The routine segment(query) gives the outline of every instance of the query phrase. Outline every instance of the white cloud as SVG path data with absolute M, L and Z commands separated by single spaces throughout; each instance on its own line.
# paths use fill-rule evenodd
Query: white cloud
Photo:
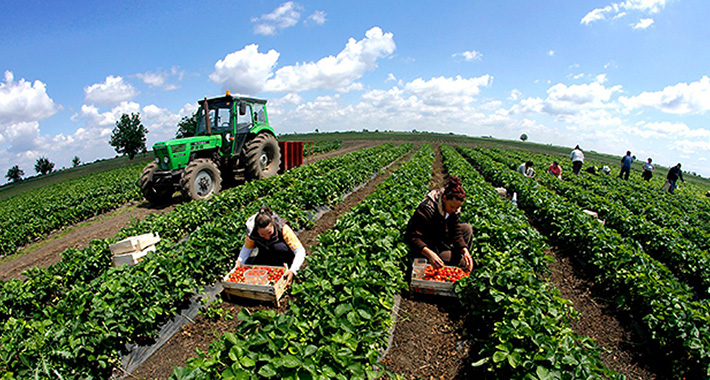
M 598 108 L 602 108 L 607 106 L 612 94 L 621 91 L 621 85 L 608 88 L 597 82 L 587 84 L 567 86 L 560 83 L 553 86 L 547 90 L 548 96 L 544 103 L 544 111 L 551 114 L 556 115 L 562 114 L 569 115 L 575 114 L 584 109 Z
M 256 94 L 263 91 L 286 92 L 296 92 L 317 89 L 326 90 L 349 91 L 363 89 L 362 84 L 356 82 L 364 73 L 377 67 L 377 59 L 391 55 L 395 48 L 392 33 L 383 33 L 379 27 L 373 27 L 365 33 L 365 38 L 359 41 L 351 38 L 341 52 L 336 56 L 328 56 L 316 62 L 301 63 L 283 67 L 274 72 L 280 53 L 272 50 L 265 54 L 258 51 L 258 45 L 249 45 L 239 51 L 231 53 L 215 64 L 215 71 L 210 75 L 210 79 L 235 93 Z
M 629 11 L 634 12 L 639 12 L 645 14 L 656 14 L 665 7 L 666 0 L 629 0 L 618 3 L 613 3 L 602 8 L 598 8 L 591 11 L 584 16 L 579 23 L 587 25 L 594 22 L 611 19 L 617 19 L 626 15 Z
M 508 100 L 516 101 L 522 96 L 522 92 L 517 89 L 513 89 L 510 93 Z
M 483 57 L 482 53 L 475 50 L 470 50 L 472 51 L 465 51 L 461 53 L 456 53 L 451 56 L 453 57 L 462 57 L 467 61 L 481 61 Z
M 283 3 L 272 12 L 261 16 L 257 18 L 253 18 L 251 22 L 261 22 L 254 27 L 254 33 L 264 35 L 274 35 L 279 31 L 293 26 L 297 24 L 301 16 L 301 12 L 303 8 L 300 4 L 290 1 L 289 2 Z
M 273 75 L 272 71 L 278 60 L 280 54 L 273 49 L 264 54 L 258 52 L 258 45 L 252 44 L 246 46 L 241 50 L 228 54 L 223 60 L 219 60 L 215 65 L 215 71 L 208 77 L 214 82 L 220 84 L 226 89 L 230 89 L 233 93 L 254 94 L 261 92 L 266 81 Z
M 172 70 L 166 71 L 148 72 L 140 74 L 135 75 L 145 83 L 152 87 L 158 87 L 162 88 L 166 90 L 173 90 L 178 88 L 176 85 L 168 83 L 168 79 L 174 76 L 178 77 L 178 80 L 182 80 L 183 74 L 184 76 L 184 71 L 180 71 L 177 67 L 170 68 Z
M 15 82 L 13 73 L 9 71 L 5 71 L 4 76 L 4 82 L 0 84 L 0 135 L 3 134 L 3 126 L 7 126 L 14 123 L 33 122 L 45 119 L 55 114 L 59 108 L 55 105 L 53 100 L 47 94 L 45 84 L 38 80 L 31 83 L 23 79 Z
M 667 113 L 676 114 L 700 114 L 704 113 L 710 109 L 710 77 L 704 76 L 698 81 L 689 83 L 679 83 L 673 86 L 665 87 L 662 91 L 652 92 L 644 92 L 637 96 L 633 97 L 619 97 L 620 102 L 629 109 L 644 108 L 656 109 Z
M 460 75 L 455 78 L 437 77 L 426 81 L 420 78 L 406 84 L 404 88 L 407 92 L 411 93 L 427 104 L 440 105 L 458 105 L 471 103 L 480 92 L 480 87 L 489 87 L 492 83 L 493 77 L 489 75 L 485 75 L 475 78 L 462 78 Z
M 132 85 L 124 81 L 121 76 L 108 76 L 104 82 L 91 85 L 84 88 L 85 96 L 87 102 L 102 105 L 114 105 L 131 99 L 139 93 Z
M 555 54 L 555 50 L 549 50 L 547 54 L 550 56 L 554 56 Z
M 637 23 L 632 25 L 633 29 L 645 29 L 651 26 L 654 22 L 654 20 L 650 18 L 643 18 Z
M 635 127 L 634 128 L 632 134 L 647 138 L 652 138 L 678 140 L 681 139 L 695 139 L 697 142 L 699 138 L 710 143 L 710 130 L 701 128 L 697 129 L 692 129 L 682 122 L 665 122 L 659 122 L 643 123 Z
M 392 33 L 383 33 L 379 27 L 373 27 L 365 33 L 365 38 L 359 41 L 350 38 L 344 49 L 336 56 L 330 56 L 323 58 L 316 62 L 305 63 L 282 67 L 276 71 L 272 78 L 267 81 L 263 89 L 267 91 L 286 92 L 295 92 L 316 89 L 325 89 L 346 90 L 362 87 L 355 81 L 363 76 L 365 72 L 372 70 L 377 67 L 377 59 L 389 56 L 395 51 L 395 45 Z
M 326 21 L 326 13 L 323 11 L 316 11 L 308 17 L 306 21 L 308 22 L 312 22 L 319 25 L 323 25 Z
M 595 77 L 595 82 L 600 83 L 598 84 L 602 84 L 606 82 L 607 82 L 607 78 L 606 74 L 600 74 Z

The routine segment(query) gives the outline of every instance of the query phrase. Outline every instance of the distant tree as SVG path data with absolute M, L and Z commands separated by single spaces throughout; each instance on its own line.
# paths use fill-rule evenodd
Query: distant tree
M 527 141 L 528 137 L 527 134 L 523 133 L 520 137 L 521 141 L 523 141 L 523 142 Z
M 6 176 L 5 174 L 5 176 L 8 180 L 14 183 L 22 180 L 22 176 L 25 174 L 23 170 L 18 167 L 20 166 L 16 165 L 8 169 Z
M 182 138 L 191 137 L 196 135 L 197 125 L 197 118 L 198 112 L 196 112 L 190 117 L 184 116 L 178 124 L 177 126 L 178 128 L 175 137 L 178 138 Z
M 315 130 L 315 133 L 319 133 L 319 129 L 317 127 Z
M 55 164 L 51 162 L 48 158 L 44 157 L 39 157 L 41 158 L 38 158 L 35 164 L 34 168 L 36 172 L 42 175 L 52 172 L 53 168 L 54 168 Z
M 116 122 L 116 126 L 113 130 L 109 144 L 114 147 L 115 151 L 120 154 L 128 155 L 129 159 L 133 159 L 137 153 L 146 151 L 146 135 L 149 131 L 141 124 L 139 113 L 132 113 L 131 115 L 123 114 L 120 119 Z
M 81 163 L 81 162 L 78 156 L 74 156 L 72 163 L 73 167 L 76 167 L 80 165 Z

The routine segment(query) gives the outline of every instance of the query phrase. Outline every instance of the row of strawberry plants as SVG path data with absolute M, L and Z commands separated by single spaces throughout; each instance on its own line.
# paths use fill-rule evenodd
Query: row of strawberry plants
M 316 154 L 329 152 L 335 150 L 340 149 L 341 145 L 341 140 L 326 140 L 317 142 L 311 146 L 304 145 L 304 156 L 311 154 L 311 155 Z
M 479 168 L 484 176 L 495 184 L 510 188 L 519 194 L 518 203 L 559 246 L 571 252 L 578 252 L 578 257 L 593 269 L 597 281 L 616 295 L 615 301 L 620 312 L 628 313 L 649 335 L 652 343 L 667 356 L 674 373 L 693 378 L 710 377 L 710 306 L 706 300 L 695 301 L 691 289 L 677 280 L 667 268 L 647 255 L 636 242 L 622 237 L 616 232 L 603 226 L 582 212 L 580 208 L 540 185 L 532 179 L 523 177 L 511 170 L 504 164 L 494 161 L 483 151 L 461 148 L 464 155 Z
M 697 192 L 684 194 L 677 193 L 673 194 L 659 190 L 661 184 L 665 181 L 665 177 L 661 175 L 655 176 L 663 178 L 651 184 L 634 175 L 627 181 L 621 180 L 615 175 L 608 175 L 590 176 L 585 174 L 580 176 L 571 175 L 571 172 L 563 172 L 564 178 L 576 184 L 581 181 L 580 186 L 586 186 L 597 195 L 617 204 L 622 205 L 634 214 L 641 216 L 660 227 L 670 228 L 695 244 L 701 249 L 706 250 L 710 249 L 710 210 L 708 200 L 703 197 L 698 197 Z M 540 162 L 550 162 L 556 158 L 547 155 L 516 151 L 505 151 L 504 155 L 518 160 L 511 160 L 508 164 L 515 169 L 520 163 L 530 159 Z M 547 174 L 539 176 L 547 179 Z
M 542 175 L 536 179 L 539 183 L 551 189 L 559 195 L 583 207 L 596 211 L 601 219 L 605 220 L 606 226 L 615 229 L 623 236 L 631 238 L 640 243 L 646 253 L 665 264 L 672 270 L 675 275 L 695 289 L 699 297 L 704 298 L 710 297 L 710 274 L 706 270 L 710 265 L 710 253 L 706 250 L 700 249 L 694 242 L 687 239 L 675 229 L 663 228 L 648 220 L 644 216 L 634 214 L 625 206 L 626 202 L 622 203 L 610 196 L 614 191 L 590 176 L 570 176 L 563 182 L 552 176 Z M 511 167 L 518 161 L 507 152 L 485 150 L 486 153 Z M 613 182 L 621 182 L 617 179 L 612 179 Z
M 476 270 L 456 284 L 456 291 L 461 303 L 468 311 L 470 322 L 491 338 L 483 342 L 479 355 L 483 357 L 474 365 L 483 366 L 497 378 L 508 379 L 552 378 L 557 379 L 590 378 L 622 378 L 601 364 L 599 349 L 592 339 L 579 336 L 569 326 L 576 313 L 569 302 L 560 297 L 559 291 L 544 278 L 549 258 L 544 252 L 546 245 L 542 236 L 528 224 L 525 214 L 510 202 L 506 202 L 461 155 L 449 146 L 442 146 L 445 166 L 449 174 L 459 176 L 468 194 L 462 212 L 462 220 L 471 224 L 474 230 L 474 246 L 476 250 Z
M 39 316 L 33 319 L 9 318 L 3 323 L 0 350 L 0 370 L 22 377 L 56 372 L 65 378 L 105 378 L 118 363 L 118 354 L 128 342 L 149 342 L 155 335 L 160 324 L 173 317 L 195 290 L 218 280 L 233 264 L 239 250 L 239 242 L 245 232 L 244 221 L 263 204 L 267 204 L 298 228 L 309 223 L 307 211 L 312 206 L 336 202 L 340 196 L 371 177 L 380 168 L 411 149 L 411 143 L 386 150 L 366 161 L 351 162 L 322 175 L 304 179 L 294 186 L 274 193 L 214 221 L 202 225 L 191 234 L 189 239 L 169 249 L 147 256 L 146 260 L 133 267 L 112 268 L 88 284 L 74 286 L 57 302 L 44 308 Z M 312 197 L 315 191 L 321 199 Z
M 109 244 L 129 236 L 153 232 L 158 233 L 162 239 L 157 248 L 161 251 L 168 249 L 189 233 L 209 221 L 226 216 L 259 198 L 284 189 L 302 185 L 302 180 L 316 176 L 321 176 L 349 162 L 368 162 L 383 152 L 392 148 L 391 143 L 362 150 L 297 168 L 278 176 L 258 181 L 253 181 L 226 191 L 205 201 L 180 204 L 171 213 L 150 215 L 145 219 L 123 229 L 115 238 L 95 240 L 85 249 L 69 249 L 62 253 L 63 260 L 47 268 L 33 268 L 27 272 L 28 281 L 14 280 L 3 282 L 0 292 L 0 320 L 9 317 L 30 317 L 41 312 L 46 305 L 54 303 L 75 284 L 84 284 L 101 275 L 111 267 L 111 255 Z M 324 196 L 315 192 L 310 194 L 318 199 Z M 340 193 L 331 195 L 332 199 Z M 320 191 L 329 189 L 324 186 Z
M 289 313 L 279 314 L 273 311 L 241 312 L 236 332 L 226 334 L 213 348 L 208 355 L 191 360 L 186 368 L 176 368 L 172 379 L 256 379 L 267 378 L 290 379 L 373 379 L 376 375 L 377 360 L 387 343 L 387 335 L 392 322 L 391 314 L 394 296 L 405 287 L 399 262 L 407 253 L 407 246 L 401 240 L 403 228 L 427 187 L 433 162 L 433 151 L 430 145 L 424 145 L 411 160 L 397 170 L 369 196 L 351 210 L 339 218 L 333 229 L 319 236 L 320 243 L 308 257 L 299 282 L 294 285 Z
M 141 162 L 99 173 L 84 176 L 30 191 L 0 201 L 0 214 L 4 216 L 0 222 L 0 257 L 14 253 L 22 246 L 59 229 L 116 208 L 128 202 L 142 199 L 136 180 L 145 164 Z

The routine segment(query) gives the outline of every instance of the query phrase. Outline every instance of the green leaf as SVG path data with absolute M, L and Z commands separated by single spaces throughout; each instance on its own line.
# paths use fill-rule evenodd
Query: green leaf
M 259 375 L 263 377 L 269 378 L 273 377 L 277 375 L 277 373 L 274 368 L 269 364 L 267 364 L 263 366 L 263 367 L 259 369 L 258 374 Z
M 544 367 L 540 366 L 538 366 L 536 370 L 536 374 L 539 380 L 545 380 L 552 379 L 552 377 L 551 377 L 548 369 Z

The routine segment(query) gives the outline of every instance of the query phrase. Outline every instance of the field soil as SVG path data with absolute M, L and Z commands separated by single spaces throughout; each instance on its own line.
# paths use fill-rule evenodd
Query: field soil
M 603 291 L 595 286 L 594 280 L 582 271 L 575 258 L 554 248 L 545 252 L 556 259 L 550 266 L 551 273 L 549 279 L 560 291 L 562 297 L 572 302 L 574 308 L 579 314 L 579 318 L 572 320 L 571 327 L 578 335 L 594 338 L 601 349 L 601 360 L 607 367 L 622 374 L 626 375 L 628 379 L 645 380 L 671 378 L 669 374 L 660 373 L 659 365 L 665 362 L 662 358 L 654 358 L 644 348 L 644 339 L 637 334 L 627 321 L 615 315 L 612 304 L 604 298 Z
M 263 309 L 275 309 L 271 303 L 260 303 L 234 298 L 220 302 L 217 306 L 223 311 L 219 312 L 232 316 L 229 320 L 223 319 L 211 320 L 203 315 L 198 315 L 194 322 L 185 326 L 147 360 L 136 370 L 125 378 L 142 379 L 166 379 L 171 375 L 175 366 L 185 366 L 188 359 L 197 356 L 197 350 L 206 351 L 210 344 L 226 333 L 235 331 L 239 322 L 236 317 L 238 312 L 245 307 L 252 311 Z M 312 247 L 318 244 L 317 237 L 332 228 L 339 217 L 358 204 L 374 191 L 378 185 L 386 179 L 395 170 L 411 158 L 413 153 L 409 153 L 398 160 L 385 171 L 371 180 L 364 186 L 351 194 L 318 219 L 313 228 L 299 232 L 298 237 L 306 249 L 308 256 L 312 252 Z M 288 293 L 282 299 L 280 308 L 276 309 L 280 312 L 286 312 L 291 299 Z M 352 146 L 353 151 L 370 145 L 369 143 Z
M 23 248 L 13 257 L 6 258 L 0 265 L 0 280 L 19 279 L 25 279 L 24 271 L 33 267 L 46 267 L 57 263 L 62 260 L 61 253 L 70 248 L 86 248 L 92 239 L 103 239 L 115 236 L 123 228 L 127 226 L 134 220 L 142 220 L 148 215 L 154 213 L 165 213 L 174 209 L 174 205 L 165 206 L 157 208 L 150 205 L 146 202 L 140 202 L 132 202 L 122 206 L 115 210 L 95 217 L 75 225 L 50 234 L 45 240 L 33 243 Z
M 418 295 L 411 295 L 402 299 L 397 321 L 389 350 L 381 360 L 387 369 L 408 379 L 461 379 L 470 378 L 470 349 L 471 343 L 462 336 L 463 319 L 460 314 L 462 309 L 456 299 Z M 439 144 L 434 144 L 435 157 L 429 189 L 443 188 L 448 180 L 448 175 L 444 167 Z M 421 194 L 422 200 L 426 194 Z

